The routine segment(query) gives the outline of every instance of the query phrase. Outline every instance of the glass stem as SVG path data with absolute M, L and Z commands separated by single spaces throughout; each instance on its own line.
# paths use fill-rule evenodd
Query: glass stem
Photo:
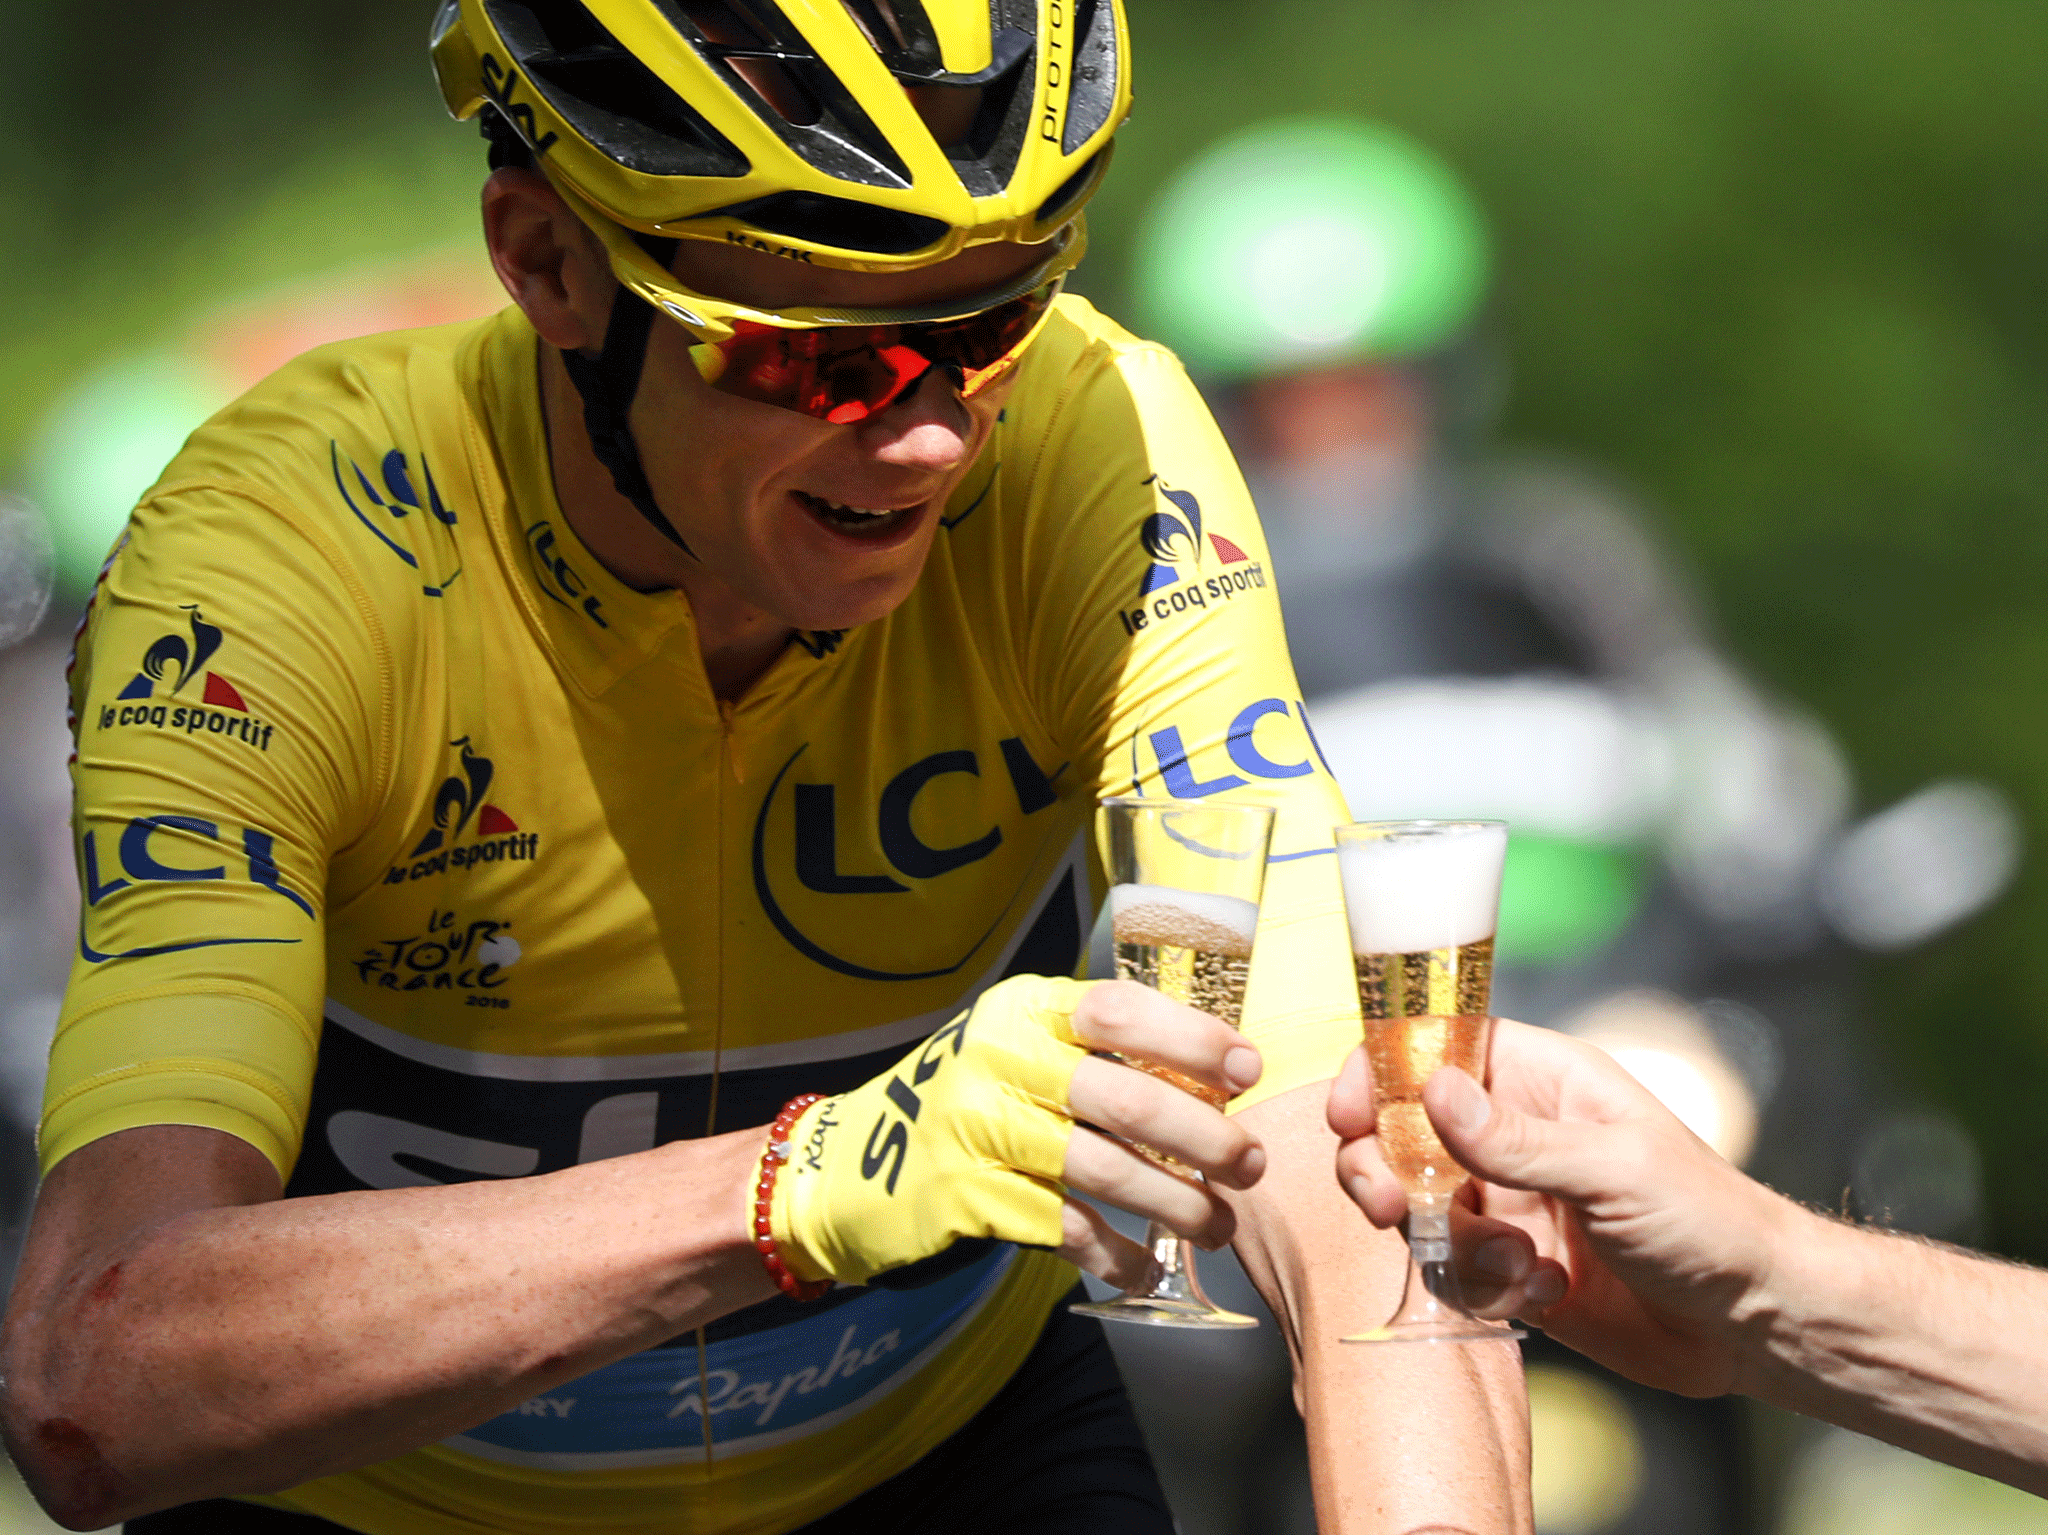
M 1155 1299 L 1204 1308 L 1213 1306 L 1202 1289 L 1195 1270 L 1192 1246 L 1169 1227 L 1156 1221 L 1148 1224 L 1146 1242 L 1151 1260 L 1147 1278 L 1139 1292 Z
M 1449 1205 L 1436 1203 L 1410 1206 L 1409 1243 L 1412 1261 L 1423 1294 L 1412 1296 L 1411 1303 L 1421 1305 L 1429 1316 L 1470 1316 L 1452 1260 Z
M 1185 1285 L 1192 1265 L 1185 1241 L 1168 1226 L 1155 1221 L 1148 1224 L 1146 1241 L 1151 1255 L 1152 1267 L 1149 1283 L 1156 1289 L 1164 1285 L 1176 1291 Z
M 1437 1203 L 1410 1203 L 1409 1208 L 1409 1253 L 1426 1281 L 1438 1280 L 1430 1285 L 1431 1296 L 1442 1296 L 1444 1288 L 1440 1282 L 1450 1270 L 1450 1206 Z
M 1451 1258 L 1450 1215 L 1448 1204 L 1426 1203 L 1410 1203 L 1408 1238 L 1411 1253 L 1416 1263 L 1424 1267 L 1447 1264 Z

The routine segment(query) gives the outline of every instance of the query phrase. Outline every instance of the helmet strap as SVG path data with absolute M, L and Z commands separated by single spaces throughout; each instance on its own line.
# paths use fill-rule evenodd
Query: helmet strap
M 582 400 L 584 425 L 596 457 L 610 473 L 615 488 L 657 532 L 691 558 L 697 557 L 655 501 L 630 424 L 630 410 L 640 382 L 655 312 L 652 306 L 621 283 L 613 304 L 601 350 L 594 360 L 578 350 L 564 349 L 561 354 L 567 371 Z M 642 237 L 642 242 L 664 267 L 672 258 L 675 242 Z

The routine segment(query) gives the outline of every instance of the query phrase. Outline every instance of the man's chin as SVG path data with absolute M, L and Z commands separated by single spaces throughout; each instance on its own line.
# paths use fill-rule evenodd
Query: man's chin
M 807 590 L 784 592 L 769 610 L 793 629 L 818 631 L 849 630 L 887 618 L 908 599 L 922 573 L 922 559 L 907 571 L 878 574 L 854 583 L 839 584 L 823 591 L 824 581 L 809 586 Z
M 896 549 L 883 570 L 870 570 L 850 580 L 843 561 L 827 561 L 814 571 L 790 570 L 784 589 L 769 609 L 793 628 L 808 630 L 846 630 L 886 618 L 906 601 L 920 580 L 930 545 L 927 538 Z
M 879 621 L 900 607 L 909 594 L 909 586 L 887 601 L 832 603 L 808 603 L 792 606 L 795 617 L 785 618 L 792 628 L 804 631 L 846 631 Z

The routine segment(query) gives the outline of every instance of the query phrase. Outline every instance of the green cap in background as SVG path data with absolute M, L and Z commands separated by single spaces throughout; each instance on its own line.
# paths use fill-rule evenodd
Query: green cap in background
M 1140 333 L 1173 347 L 1192 369 L 1232 376 L 1275 374 L 1361 358 L 1417 355 L 1442 345 L 1470 322 L 1486 290 L 1488 241 L 1478 209 L 1451 171 L 1432 153 L 1393 129 L 1345 117 L 1299 117 L 1268 121 L 1226 137 L 1180 169 L 1149 206 L 1139 232 L 1134 286 Z

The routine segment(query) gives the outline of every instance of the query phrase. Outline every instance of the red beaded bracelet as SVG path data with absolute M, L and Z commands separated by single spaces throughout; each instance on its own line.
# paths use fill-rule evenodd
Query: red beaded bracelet
M 793 1098 L 781 1109 L 770 1130 L 762 1158 L 755 1192 L 753 1229 L 755 1246 L 771 1279 L 781 1291 L 800 1303 L 819 1299 L 833 1288 L 834 1281 L 828 1277 L 814 1281 L 800 1280 L 790 1271 L 777 1251 L 771 1224 L 772 1195 L 778 1168 L 787 1160 L 791 1147 L 790 1138 L 797 1118 L 824 1095 L 812 1093 Z

